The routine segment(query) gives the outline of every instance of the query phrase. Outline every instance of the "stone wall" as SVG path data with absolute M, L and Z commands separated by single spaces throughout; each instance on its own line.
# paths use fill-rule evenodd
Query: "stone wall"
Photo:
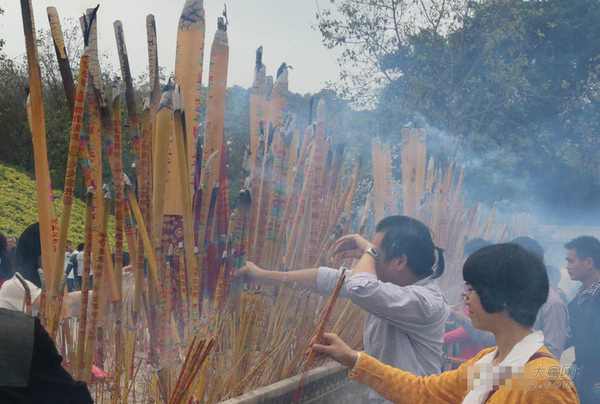
M 335 363 L 328 363 L 322 366 L 312 370 L 308 374 L 299 403 L 308 404 L 319 404 L 366 403 L 368 388 L 349 380 L 347 368 Z M 222 403 L 223 404 L 291 404 L 302 375 L 298 375 L 267 386 L 263 387 Z

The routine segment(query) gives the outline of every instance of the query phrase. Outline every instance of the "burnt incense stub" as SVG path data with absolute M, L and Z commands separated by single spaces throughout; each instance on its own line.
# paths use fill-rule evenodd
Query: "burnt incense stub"
M 190 30 L 198 28 L 198 24 L 199 25 L 204 23 L 205 14 L 202 0 L 187 0 L 182 11 L 179 22 L 179 30 Z

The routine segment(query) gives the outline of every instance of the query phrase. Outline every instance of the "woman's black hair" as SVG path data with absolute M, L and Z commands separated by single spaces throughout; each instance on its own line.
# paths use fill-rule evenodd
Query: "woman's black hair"
M 510 318 L 523 325 L 529 327 L 534 324 L 538 311 L 547 300 L 549 289 L 549 282 L 544 263 L 538 255 L 517 244 L 509 243 L 503 243 L 482 248 L 473 253 L 466 261 L 463 267 L 463 278 L 477 292 L 484 310 L 489 313 L 494 313 L 506 311 Z
M 39 223 L 34 223 L 24 230 L 19 239 L 16 254 L 16 270 L 27 280 L 35 284 L 36 286 L 41 287 L 41 282 L 37 270 L 39 266 L 39 258 L 41 255 L 41 247 Z
M 7 249 L 7 240 L 5 236 L 0 232 L 0 279 L 6 280 L 13 276 L 13 272 L 11 260 L 10 256 Z
M 416 275 L 426 277 L 433 275 L 434 279 L 442 275 L 444 271 L 444 266 L 443 249 L 435 246 L 432 239 L 431 231 L 426 225 L 419 221 L 410 217 L 401 215 L 396 215 L 385 218 L 379 222 L 376 228 L 376 233 L 384 232 L 385 233 L 380 246 L 384 257 L 388 262 L 405 254 L 407 258 L 407 265 L 412 272 Z M 436 261 L 436 251 L 438 256 Z

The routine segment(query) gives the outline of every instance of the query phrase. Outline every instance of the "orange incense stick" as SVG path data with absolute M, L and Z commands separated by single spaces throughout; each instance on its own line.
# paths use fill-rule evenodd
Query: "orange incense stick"
M 105 260 L 107 256 L 106 252 L 107 240 L 107 236 L 106 232 L 107 228 L 111 196 L 108 190 L 104 196 L 104 201 L 102 205 L 100 232 L 99 235 L 99 250 L 94 269 L 94 288 L 97 292 L 93 294 L 90 318 L 89 329 L 87 334 L 85 364 L 83 375 L 83 380 L 87 383 L 91 383 L 92 365 L 96 349 L 99 315 L 99 308 L 103 295 L 102 291 L 104 279 Z
M 86 87 L 89 70 L 89 55 L 87 46 L 80 60 L 80 65 L 73 117 L 71 131 L 67 163 L 65 181 L 62 212 L 60 219 L 59 235 L 58 242 L 58 252 L 61 252 L 65 250 L 73 201 L 73 194 L 75 183 L 79 150 L 79 143 L 82 126 L 83 114 L 85 103 Z M 53 280 L 51 294 L 54 307 L 59 293 L 63 293 L 59 288 L 64 270 L 63 254 L 57 252 L 53 276 Z M 50 335 L 55 335 L 58 324 L 58 318 L 61 309 L 59 304 L 51 314 L 50 318 L 52 322 L 49 328 L 52 330 Z
M 46 139 L 45 119 L 40 68 L 37 55 L 37 45 L 31 0 L 20 0 L 22 14 L 28 66 L 31 110 L 30 126 L 33 142 L 37 196 L 43 270 L 48 284 L 53 284 L 52 271 L 56 251 L 54 241 L 57 235 L 56 220 L 53 210 L 53 200 L 48 163 Z

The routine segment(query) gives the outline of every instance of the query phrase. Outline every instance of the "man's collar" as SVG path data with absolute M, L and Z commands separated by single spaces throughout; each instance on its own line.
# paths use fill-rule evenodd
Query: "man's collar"
M 582 285 L 579 289 L 577 293 L 578 295 L 583 294 L 585 294 L 594 295 L 600 287 L 600 278 L 599 277 L 590 287 L 586 288 L 586 287 Z
M 587 288 L 586 287 L 582 285 L 579 289 L 576 297 L 578 305 L 580 305 L 584 302 L 589 298 L 595 295 L 600 288 L 600 279 L 597 279 L 591 286 Z

